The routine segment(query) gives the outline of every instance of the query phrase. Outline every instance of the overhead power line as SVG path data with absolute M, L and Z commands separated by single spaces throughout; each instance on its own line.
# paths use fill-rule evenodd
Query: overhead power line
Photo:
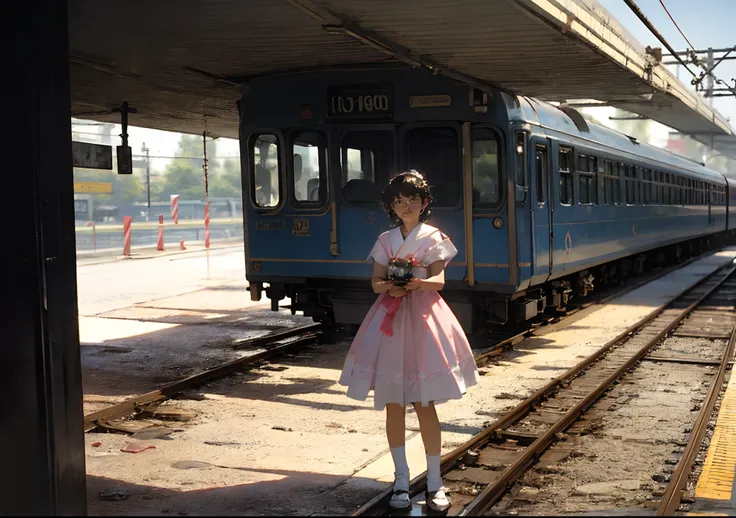
M 650 31 L 667 49 L 694 78 L 698 76 L 688 67 L 686 62 L 682 60 L 674 49 L 647 18 L 638 6 L 633 0 L 624 0 L 624 1 L 634 13 Z
M 695 48 L 689 40 L 682 31 L 668 10 L 663 1 L 664 0 L 659 0 L 660 3 L 672 22 L 685 40 L 690 46 L 693 51 Z
M 694 47 L 689 40 L 681 30 L 665 6 L 663 0 L 658 0 L 677 29 L 691 48 L 684 53 L 689 57 L 693 64 L 705 70 L 699 74 L 694 73 L 687 65 L 687 62 L 680 57 L 683 53 L 676 52 L 673 48 L 646 17 L 636 3 L 632 0 L 623 0 L 650 31 L 667 49 L 670 53 L 693 77 L 691 83 L 697 90 L 703 79 L 708 76 L 712 77 L 715 83 L 725 87 L 734 95 L 736 95 L 736 88 L 729 86 L 727 83 L 715 76 L 712 71 L 720 62 L 730 54 L 730 50 L 716 63 L 708 67 L 698 58 Z

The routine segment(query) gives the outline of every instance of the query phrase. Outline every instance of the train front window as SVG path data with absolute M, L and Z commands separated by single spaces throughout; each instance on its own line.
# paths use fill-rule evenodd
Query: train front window
M 430 185 L 435 205 L 440 206 L 454 206 L 458 201 L 460 181 L 460 150 L 459 135 L 455 129 L 446 127 L 424 127 L 411 130 L 407 133 L 407 147 L 408 169 L 415 169 L 424 175 Z
M 347 202 L 356 204 L 367 203 L 373 204 L 379 202 L 381 189 L 388 181 L 389 175 L 395 172 L 394 149 L 394 137 L 392 132 L 380 130 L 356 131 L 346 133 L 342 140 L 340 154 L 340 161 L 342 173 L 343 193 L 344 198 Z
M 473 130 L 472 151 L 473 193 L 473 201 L 476 205 L 483 206 L 493 205 L 499 202 L 501 185 L 500 179 L 498 153 L 498 142 L 494 133 L 490 129 L 478 128 Z
M 261 134 L 254 136 L 251 140 L 251 150 L 252 198 L 256 206 L 260 208 L 274 208 L 278 206 L 280 201 L 280 168 L 279 145 L 277 136 L 272 134 Z
M 320 203 L 326 200 L 327 187 L 326 168 L 326 145 L 322 134 L 315 131 L 303 131 L 293 135 L 292 142 L 292 178 L 295 198 L 297 202 L 308 203 Z

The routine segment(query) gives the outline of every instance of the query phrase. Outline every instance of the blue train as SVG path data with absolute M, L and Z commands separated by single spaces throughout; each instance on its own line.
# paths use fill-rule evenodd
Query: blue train
M 366 258 L 377 236 L 388 227 L 388 220 L 379 203 L 380 192 L 394 173 L 414 168 L 426 175 L 435 199 L 430 223 L 447 233 L 460 251 L 447 268 L 444 294 L 467 333 L 493 322 L 526 321 L 551 308 L 563 308 L 572 295 L 588 293 L 596 284 L 645 268 L 647 262 L 708 245 L 736 233 L 736 182 L 702 166 L 586 120 L 576 110 L 460 83 L 425 71 L 398 66 L 289 73 L 251 80 L 239 102 L 246 268 L 252 300 L 260 300 L 265 290 L 274 310 L 285 297 L 291 298 L 291 309 L 318 320 L 357 325 L 375 299 L 368 282 L 372 268 Z

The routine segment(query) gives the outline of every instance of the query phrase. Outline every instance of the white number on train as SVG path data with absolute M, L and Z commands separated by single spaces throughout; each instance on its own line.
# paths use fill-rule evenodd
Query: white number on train
M 333 113 L 338 114 L 363 113 L 377 111 L 388 111 L 389 107 L 388 95 L 375 94 L 377 95 L 361 95 L 356 97 L 346 96 L 341 96 L 333 97 L 331 101 Z

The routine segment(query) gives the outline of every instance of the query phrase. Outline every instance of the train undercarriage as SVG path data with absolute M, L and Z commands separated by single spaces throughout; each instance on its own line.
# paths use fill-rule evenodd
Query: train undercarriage
M 600 287 L 610 287 L 622 284 L 629 277 L 671 265 L 733 242 L 735 235 L 731 232 L 712 235 L 663 247 L 602 264 L 526 290 L 508 294 L 469 288 L 461 282 L 447 283 L 442 295 L 468 334 L 484 329 L 497 329 L 564 313 L 573 299 L 585 297 Z M 271 300 L 271 310 L 290 309 L 293 314 L 300 312 L 318 322 L 354 327 L 360 324 L 369 308 L 376 301 L 376 296 L 365 281 L 350 281 L 334 279 L 306 279 L 301 283 L 273 282 L 265 285 L 261 282 L 250 282 L 251 300 L 260 300 L 263 293 Z M 279 306 L 279 302 L 287 298 L 292 302 L 287 306 Z

